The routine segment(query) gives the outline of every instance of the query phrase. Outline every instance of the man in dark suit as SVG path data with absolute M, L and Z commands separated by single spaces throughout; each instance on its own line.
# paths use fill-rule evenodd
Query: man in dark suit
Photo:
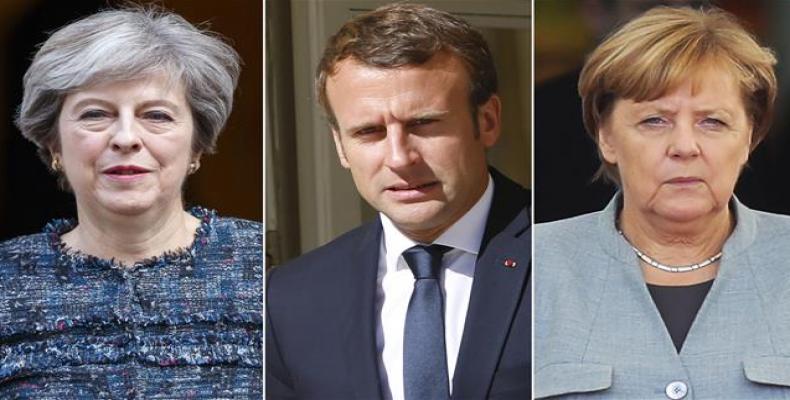
M 487 165 L 485 150 L 496 142 L 500 131 L 500 100 L 496 94 L 497 78 L 490 52 L 482 36 L 466 23 L 449 14 L 422 6 L 400 4 L 383 7 L 350 20 L 331 38 L 317 72 L 317 93 L 329 120 L 341 164 L 350 171 L 361 196 L 381 213 L 376 221 L 360 227 L 270 273 L 267 296 L 267 398 L 334 399 L 528 399 L 530 395 L 530 227 L 527 211 L 529 192 Z

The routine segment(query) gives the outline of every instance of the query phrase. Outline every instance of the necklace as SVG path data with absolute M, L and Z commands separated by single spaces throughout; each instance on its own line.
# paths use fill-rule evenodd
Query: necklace
M 703 268 L 716 262 L 722 257 L 722 251 L 719 252 L 713 256 L 702 261 L 703 262 L 688 265 L 676 266 L 671 266 L 660 263 L 647 255 L 634 246 L 625 236 L 622 230 L 617 230 L 630 246 L 638 257 L 640 259 L 649 265 L 660 270 L 673 273 L 677 273 L 688 272 Z

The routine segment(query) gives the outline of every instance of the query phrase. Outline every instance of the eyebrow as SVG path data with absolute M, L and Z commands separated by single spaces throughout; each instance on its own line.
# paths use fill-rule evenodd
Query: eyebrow
M 663 114 L 674 114 L 678 112 L 677 108 L 668 107 L 656 104 L 638 104 L 636 107 L 636 113 L 655 112 Z M 693 111 L 695 115 L 714 114 L 719 113 L 724 114 L 729 117 L 733 117 L 734 113 L 732 109 L 723 105 L 722 107 L 717 107 L 703 108 Z
M 695 114 L 699 115 L 722 114 L 729 118 L 733 118 L 735 114 L 728 108 L 721 107 L 719 108 L 710 108 L 702 109 L 695 111 Z
M 94 104 L 98 104 L 106 107 L 110 107 L 112 106 L 111 102 L 96 98 L 86 98 L 75 103 L 71 108 L 71 110 L 76 110 L 88 105 Z
M 169 100 L 163 99 L 159 99 L 157 100 L 151 100 L 142 102 L 139 106 L 139 108 L 145 108 L 157 106 L 163 106 L 171 109 L 177 112 L 181 113 L 181 108 L 177 105 Z
M 413 120 L 424 119 L 434 119 L 442 117 L 448 114 L 450 112 L 446 110 L 427 111 L 422 113 L 416 114 L 408 119 L 411 121 Z
M 136 106 L 135 108 L 146 108 L 158 106 L 163 106 L 171 109 L 177 113 L 181 114 L 181 108 L 173 102 L 165 99 L 158 99 L 152 100 L 145 101 Z M 105 107 L 110 108 L 114 107 L 113 102 L 94 97 L 90 97 L 81 100 L 74 104 L 71 108 L 73 110 L 79 109 L 88 105 L 94 104 L 98 104 Z
M 449 110 L 431 110 L 417 113 L 407 118 L 406 122 L 417 120 L 426 119 L 434 119 L 443 117 L 448 114 L 449 114 Z M 370 128 L 380 127 L 386 125 L 382 123 L 377 123 L 372 122 L 368 123 L 363 123 L 349 127 L 345 132 L 351 133 Z

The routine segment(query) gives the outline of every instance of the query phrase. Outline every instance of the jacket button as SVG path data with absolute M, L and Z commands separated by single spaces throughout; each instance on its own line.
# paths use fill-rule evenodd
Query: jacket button
M 688 387 L 685 382 L 679 381 L 673 381 L 666 386 L 665 391 L 666 396 L 670 399 L 675 400 L 683 399 L 687 395 L 688 391 Z

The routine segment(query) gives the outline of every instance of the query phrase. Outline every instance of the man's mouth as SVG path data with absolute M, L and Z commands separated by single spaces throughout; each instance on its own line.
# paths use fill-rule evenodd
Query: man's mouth
M 425 183 L 419 184 L 404 184 L 394 185 L 387 188 L 387 190 L 394 191 L 399 191 L 418 190 L 425 189 L 438 184 L 437 180 Z

